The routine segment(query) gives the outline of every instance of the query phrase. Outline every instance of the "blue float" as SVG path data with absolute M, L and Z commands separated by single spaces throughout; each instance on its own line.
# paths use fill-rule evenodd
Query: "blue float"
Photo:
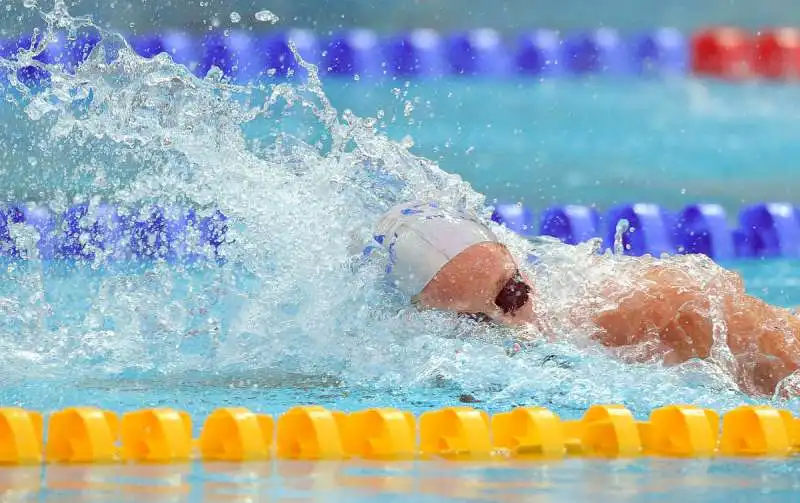
M 496 76 L 508 73 L 512 62 L 509 53 L 497 31 L 490 29 L 478 29 L 452 35 L 447 40 L 447 52 L 451 73 L 458 75 L 473 76 Z
M 74 39 L 67 39 L 65 42 L 65 49 L 66 59 L 64 63 L 68 70 L 72 71 L 78 66 L 87 60 L 89 56 L 97 45 L 101 42 L 101 37 L 99 33 L 93 31 L 91 32 L 79 32 Z
M 199 64 L 202 53 L 198 43 L 188 34 L 176 31 L 169 31 L 162 34 L 149 34 L 132 37 L 130 41 L 131 48 L 139 55 L 146 58 L 151 58 L 162 53 L 167 53 L 175 63 L 184 65 L 193 69 Z
M 540 234 L 557 238 L 568 244 L 577 244 L 600 236 L 600 220 L 598 212 L 594 208 L 578 205 L 565 205 L 567 206 L 549 208 L 542 215 L 540 222 Z
M 223 245 L 232 244 L 226 237 L 229 227 L 228 218 L 217 209 L 211 215 L 200 218 L 194 210 L 189 209 L 153 207 L 142 211 L 132 219 L 130 230 L 130 250 L 135 258 L 147 260 L 162 259 L 172 262 L 180 260 L 192 262 L 200 258 L 212 258 L 217 261 L 221 261 L 223 257 L 221 251 Z M 208 255 L 202 248 L 209 247 L 213 257 Z M 197 242 L 189 242 L 192 237 L 196 238 Z
M 217 32 L 207 34 L 204 38 L 202 44 L 202 56 L 200 62 L 197 66 L 195 72 L 198 76 L 205 77 L 213 66 L 219 68 L 225 76 L 239 83 L 252 83 L 259 77 L 265 76 L 266 62 L 262 51 L 258 50 L 255 39 L 247 33 L 237 30 L 226 34 Z
M 31 89 L 37 89 L 48 84 L 50 79 L 50 72 L 37 66 L 26 66 L 16 70 L 16 76 L 20 83 Z M 5 40 L 0 46 L 0 57 L 7 59 L 16 60 L 17 53 L 21 50 L 31 50 L 33 45 L 33 39 L 30 35 L 26 35 L 13 40 Z M 51 54 L 43 57 L 45 59 L 53 59 L 56 57 Z M 46 63 L 39 61 L 43 64 L 47 64 Z M 4 77 L 8 76 L 7 72 Z
M 160 35 L 154 34 L 147 34 L 143 35 L 137 35 L 129 38 L 128 41 L 131 48 L 136 54 L 145 58 L 152 58 L 161 53 L 166 52 Z
M 151 207 L 130 211 L 106 204 L 90 205 L 83 203 L 69 207 L 63 214 L 57 215 L 44 206 L 15 205 L 0 207 L 0 256 L 15 259 L 30 259 L 35 257 L 18 239 L 12 238 L 11 225 L 18 224 L 32 228 L 40 235 L 36 245 L 40 260 L 94 261 L 99 258 L 103 261 L 142 260 L 146 261 L 161 259 L 171 262 L 194 262 L 199 259 L 210 259 L 220 263 L 224 260 L 222 247 L 233 243 L 228 239 L 229 221 L 218 209 L 202 218 L 192 209 Z
M 636 71 L 643 74 L 682 74 L 687 71 L 689 60 L 689 49 L 686 37 L 679 30 L 672 28 L 662 28 L 635 36 L 631 42 L 631 54 L 633 59 L 632 63 Z
M 305 78 L 308 74 L 300 65 L 290 48 L 290 44 L 294 46 L 301 58 L 308 63 L 319 65 L 322 51 L 319 42 L 312 31 L 301 29 L 293 29 L 285 32 L 271 33 L 259 38 L 257 43 L 258 51 L 263 53 L 265 70 L 269 77 L 285 78 L 291 76 Z
M 86 60 L 93 49 L 100 41 L 100 33 L 83 31 L 76 34 L 73 39 L 68 39 L 65 33 L 59 33 L 50 41 L 45 49 L 41 53 L 34 57 L 34 59 L 45 64 L 61 66 L 64 70 L 70 73 L 74 72 L 77 67 Z M 29 48 L 32 40 L 29 36 L 24 39 L 24 47 Z
M 175 31 L 169 31 L 162 34 L 152 34 L 138 35 L 130 38 L 129 43 L 134 52 L 143 57 L 147 58 L 151 58 L 163 53 L 168 54 L 173 61 L 179 64 L 194 68 L 199 64 L 203 55 L 201 44 L 196 42 L 193 37 L 181 32 Z
M 164 52 L 170 55 L 173 61 L 186 66 L 193 70 L 200 60 L 200 52 L 197 44 L 192 37 L 185 33 L 176 31 L 166 32 L 162 39 Z
M 0 58 L 7 59 L 13 59 L 20 47 L 20 44 L 18 40 L 8 39 L 0 39 Z
M 20 258 L 20 251 L 12 237 L 10 228 L 12 225 L 19 224 L 24 222 L 24 215 L 21 209 L 15 206 L 9 206 L 0 208 L 0 256 L 12 258 Z
M 563 67 L 561 46 L 562 41 L 557 31 L 551 30 L 539 30 L 524 34 L 519 38 L 516 58 L 516 67 L 519 74 L 537 76 L 550 76 L 559 74 Z
M 502 225 L 515 232 L 523 236 L 528 237 L 535 236 L 534 220 L 533 213 L 527 208 L 518 204 L 505 204 L 495 206 L 491 216 L 491 220 Z
M 0 39 L 0 59 L 9 60 L 13 59 L 18 49 L 18 45 L 15 41 L 6 39 Z M 0 84 L 5 86 L 9 72 L 7 68 L 0 66 Z
M 323 57 L 323 69 L 328 75 L 370 77 L 377 77 L 384 73 L 384 60 L 377 35 L 372 30 L 362 29 L 354 29 L 333 36 L 328 42 Z
M 768 203 L 752 205 L 744 208 L 740 211 L 739 220 L 741 229 L 744 234 L 744 243 L 751 248 L 754 256 L 759 257 L 780 257 L 795 258 L 800 257 L 800 216 L 796 207 L 787 203 Z
M 729 227 L 725 210 L 719 204 L 695 204 L 684 208 L 677 217 L 674 232 L 675 244 L 679 253 L 694 254 L 703 254 L 716 260 L 734 258 L 736 254 L 732 231 Z
M 109 205 L 101 204 L 92 208 L 86 203 L 69 207 L 64 215 L 63 236 L 59 245 L 59 252 L 60 258 L 65 259 L 96 260 L 99 251 L 104 258 L 123 258 L 126 252 L 126 246 L 122 246 L 124 236 L 128 229 L 126 219 L 118 213 L 117 209 Z
M 169 31 L 157 37 L 157 40 L 152 38 L 146 38 L 137 44 L 145 54 L 139 53 L 144 56 L 151 57 L 163 52 L 168 54 L 175 63 L 186 66 L 193 72 L 200 62 L 202 51 L 200 44 L 195 41 L 193 37 L 185 33 L 177 31 Z
M 321 48 L 315 35 L 309 30 L 296 29 L 272 34 L 259 38 L 258 45 L 258 50 L 263 53 L 265 64 L 265 70 L 268 76 L 283 78 L 290 76 L 307 77 L 306 72 L 300 65 L 291 50 L 290 43 L 294 46 L 301 58 L 308 63 L 318 65 L 320 61 Z
M 638 256 L 646 254 L 658 256 L 664 253 L 674 253 L 675 249 L 672 240 L 673 218 L 669 213 L 658 205 L 650 204 L 635 204 L 633 205 L 622 205 L 611 208 L 606 214 L 606 232 L 605 243 L 608 248 L 614 249 L 617 225 L 623 219 L 627 220 L 631 226 L 622 235 L 623 254 Z
M 209 245 L 214 251 L 214 256 L 215 260 L 219 261 L 223 259 L 221 252 L 222 245 L 234 243 L 226 238 L 229 230 L 229 224 L 228 219 L 220 210 L 215 210 L 212 215 L 202 218 L 199 223 L 200 235 L 200 241 L 202 245 Z
M 52 260 L 56 255 L 57 248 L 56 223 L 56 218 L 47 208 L 40 206 L 21 206 L 25 225 L 34 228 L 38 234 L 36 245 L 38 250 L 38 258 L 45 260 Z
M 747 233 L 740 229 L 734 229 L 732 233 L 733 237 L 736 258 L 744 259 L 756 257 L 755 251 L 751 243 L 752 240 L 748 239 Z
M 177 252 L 175 248 L 176 240 L 176 234 L 181 230 L 175 228 L 181 224 L 170 219 L 162 207 L 154 207 L 142 210 L 133 220 L 130 230 L 130 248 L 134 257 L 141 259 L 164 259 L 171 261 L 177 258 Z
M 444 45 L 437 32 L 429 29 L 418 29 L 387 40 L 384 46 L 384 50 L 388 73 L 401 77 L 414 76 L 440 76 L 446 73 L 446 66 Z
M 577 75 L 601 73 L 616 74 L 627 73 L 631 67 L 628 49 L 624 40 L 615 30 L 608 28 L 601 28 L 588 32 L 571 34 L 565 37 L 562 46 L 562 55 L 561 59 L 565 68 L 571 73 Z
M 95 254 L 91 249 L 93 238 L 93 227 L 92 222 L 85 221 L 89 208 L 88 204 L 81 204 L 67 209 L 64 216 L 64 237 L 59 246 L 59 255 L 63 258 L 79 258 L 83 259 L 94 260 Z
M 238 55 L 228 48 L 226 37 L 221 33 L 213 32 L 205 35 L 200 43 L 201 51 L 201 55 L 200 60 L 195 69 L 195 73 L 200 77 L 205 77 L 212 67 L 217 67 L 227 76 L 231 77 Z

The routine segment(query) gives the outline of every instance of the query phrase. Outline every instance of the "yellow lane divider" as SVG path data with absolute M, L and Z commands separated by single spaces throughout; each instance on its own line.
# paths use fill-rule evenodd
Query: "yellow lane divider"
M 18 408 L 0 408 L 0 463 L 8 465 L 47 463 L 170 463 L 194 460 L 217 461 L 243 461 L 272 459 L 325 460 L 361 459 L 391 461 L 395 460 L 440 459 L 455 460 L 556 459 L 571 456 L 599 458 L 628 458 L 648 456 L 699 458 L 756 456 L 781 457 L 793 455 L 800 447 L 800 421 L 788 411 L 765 406 L 743 406 L 726 412 L 721 419 L 715 411 L 688 405 L 671 405 L 653 410 L 647 421 L 637 421 L 629 410 L 620 405 L 594 405 L 579 420 L 565 420 L 543 407 L 523 407 L 492 415 L 470 407 L 449 407 L 425 412 L 417 418 L 409 412 L 390 408 L 378 408 L 346 413 L 317 406 L 297 406 L 276 418 L 237 407 L 217 409 L 205 419 L 199 438 L 192 438 L 192 418 L 185 412 L 167 408 L 137 410 L 121 415 L 93 407 L 71 407 L 48 415 L 46 434 L 43 414 Z

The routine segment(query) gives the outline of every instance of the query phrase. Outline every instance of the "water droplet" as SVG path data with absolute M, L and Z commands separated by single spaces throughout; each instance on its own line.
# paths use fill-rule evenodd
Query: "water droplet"
M 34 8 L 37 6 L 37 0 L 24 0 L 23 3 L 23 5 L 24 7 L 29 9 Z
M 241 16 L 237 11 L 236 13 L 235 11 L 230 13 L 230 19 L 232 23 L 239 23 L 241 20 Z
M 268 10 L 263 10 L 255 13 L 255 19 L 261 22 L 268 22 L 274 24 L 278 22 L 279 18 L 275 14 Z

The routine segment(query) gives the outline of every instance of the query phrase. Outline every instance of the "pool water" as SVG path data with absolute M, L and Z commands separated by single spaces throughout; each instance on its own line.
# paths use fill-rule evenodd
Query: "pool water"
M 5 370 L 0 402 L 38 411 L 89 404 L 120 411 L 141 407 L 172 406 L 184 409 L 201 419 L 217 407 L 243 405 L 265 413 L 278 414 L 296 404 L 319 404 L 347 411 L 386 405 L 419 413 L 433 408 L 463 403 L 467 395 L 485 409 L 496 413 L 520 405 L 540 405 L 552 407 L 564 418 L 578 418 L 598 397 L 571 395 L 569 388 L 559 391 L 559 398 L 542 396 L 534 390 L 528 395 L 523 388 L 508 395 L 514 376 L 490 375 L 482 382 L 469 382 L 477 377 L 465 372 L 463 379 L 414 376 L 418 384 L 402 383 L 394 390 L 390 380 L 378 385 L 369 378 L 372 369 L 347 376 L 351 360 L 358 360 L 358 351 L 349 347 L 347 357 L 337 366 L 325 367 L 321 360 L 305 368 L 276 360 L 265 366 L 242 356 L 249 350 L 262 350 L 257 345 L 226 347 L 225 334 L 210 334 L 199 313 L 171 330 L 158 324 L 158 316 L 170 316 L 170 305 L 159 312 L 157 302 L 191 304 L 198 301 L 187 292 L 217 289 L 213 305 L 194 304 L 205 317 L 216 319 L 214 330 L 221 331 L 235 323 L 242 310 L 239 288 L 245 281 L 220 288 L 217 271 L 194 272 L 186 277 L 176 273 L 170 290 L 150 302 L 151 312 L 140 316 L 136 341 L 120 341 L 124 327 L 105 326 L 106 331 L 83 337 L 76 334 L 91 320 L 92 299 L 102 295 L 101 288 L 109 288 L 109 277 L 127 280 L 143 278 L 153 271 L 116 272 L 68 269 L 52 267 L 42 273 L 43 290 L 50 314 L 43 322 L 50 327 L 22 324 L 20 319 L 5 317 L 2 328 L 7 334 L 3 344 L 19 344 L 17 355 L 5 355 L 19 370 L 25 362 L 39 368 L 27 368 L 25 372 Z M 790 307 L 800 306 L 800 282 L 790 274 L 800 265 L 795 261 L 753 261 L 728 264 L 742 274 L 750 293 L 775 304 Z M 744 403 L 768 403 L 733 392 L 717 394 L 701 389 L 675 390 L 664 396 L 643 396 L 633 390 L 604 389 L 604 400 L 620 401 L 644 419 L 653 408 L 675 401 L 722 409 Z M 486 348 L 480 345 L 471 346 L 469 340 L 452 340 L 441 353 L 408 355 L 420 359 L 409 369 L 387 367 L 383 371 L 440 372 L 446 375 L 470 363 L 459 356 Z M 570 367 L 577 370 L 576 381 L 583 378 L 575 354 L 557 354 L 565 348 L 552 347 L 558 359 L 548 360 L 546 352 L 524 363 L 538 369 L 553 367 L 568 375 Z M 6 291 L 15 284 L 9 281 L 0 290 L 4 296 L 25 298 L 25 291 Z M 74 340 L 59 335 L 66 327 L 76 330 Z M 499 353 L 493 357 L 501 363 L 509 358 Z M 196 323 L 195 331 L 177 332 Z M 111 318 L 120 325 L 131 318 Z M 586 366 L 599 363 L 587 357 Z M 335 332 L 326 337 L 336 344 Z M 157 295 L 156 286 L 146 294 Z
M 33 201 L 59 209 L 94 198 L 125 206 L 155 204 L 223 211 L 231 219 L 232 237 L 224 262 L 119 264 L 103 261 L 64 264 L 35 259 L 37 236 L 24 226 L 13 230 L 34 259 L 3 262 L 0 292 L 0 403 L 47 412 L 73 405 L 92 405 L 119 411 L 168 405 L 191 413 L 196 434 L 205 416 L 217 407 L 240 406 L 277 415 L 294 405 L 317 404 L 342 411 L 391 406 L 417 413 L 466 402 L 494 413 L 523 405 L 547 406 L 564 418 L 576 418 L 595 403 L 623 403 L 640 419 L 664 404 L 687 403 L 724 411 L 744 403 L 772 404 L 797 411 L 798 402 L 743 395 L 724 371 L 709 362 L 692 362 L 669 368 L 656 364 L 629 365 L 616 361 L 597 347 L 573 344 L 579 330 L 558 331 L 555 342 L 537 342 L 510 358 L 502 346 L 511 338 L 507 330 L 474 326 L 440 313 L 418 313 L 383 283 L 380 264 L 357 259 L 376 217 L 392 203 L 411 197 L 428 197 L 480 214 L 489 202 L 522 200 L 536 211 L 555 203 L 594 204 L 602 208 L 617 202 L 647 201 L 673 208 L 694 201 L 723 203 L 732 215 L 746 202 L 796 200 L 794 124 L 800 111 L 797 87 L 756 84 L 735 86 L 693 80 L 653 81 L 568 80 L 555 82 L 458 80 L 410 82 L 327 81 L 243 89 L 193 77 L 166 59 L 144 60 L 120 49 L 119 40 L 107 33 L 106 54 L 97 53 L 73 76 L 52 68 L 51 83 L 33 92 L 10 83 L 3 106 L 0 163 L 5 201 Z M 537 465 L 411 464 L 380 466 L 344 463 L 145 467 L 56 467 L 0 470 L 10 485 L 43 482 L 41 498 L 104 497 L 200 501 L 206 492 L 259 493 L 277 497 L 402 498 L 559 500 L 601 495 L 622 499 L 781 500 L 797 488 L 797 464 L 793 461 L 677 461 L 648 459 L 625 462 L 575 460 Z M 741 272 L 751 293 L 781 306 L 800 306 L 796 261 L 752 261 L 723 264 Z M 587 247 L 551 249 L 554 296 L 541 301 L 556 314 L 579 278 L 615 275 L 614 263 L 634 264 L 637 258 L 622 256 L 599 271 L 586 268 Z M 500 237 L 521 257 L 535 245 L 503 232 Z M 695 273 L 712 265 L 667 258 Z M 61 13 L 45 19 L 65 25 L 85 23 Z
M 445 171 L 459 174 L 492 202 L 520 202 L 537 211 L 556 204 L 586 204 L 605 209 L 616 203 L 653 202 L 674 210 L 696 202 L 718 203 L 734 214 L 744 204 L 767 201 L 795 201 L 799 187 L 794 161 L 800 153 L 792 128 L 800 116 L 800 87 L 770 83 L 727 83 L 686 78 L 676 80 L 636 78 L 615 80 L 609 78 L 544 80 L 512 78 L 496 80 L 473 77 L 460 79 L 355 81 L 331 76 L 324 81 L 325 92 L 338 111 L 351 110 L 359 116 L 378 118 L 382 131 L 394 140 L 412 142 L 411 152 L 437 162 Z M 92 179 L 87 173 L 65 179 L 55 172 L 39 178 L 35 166 L 58 161 L 69 166 L 85 164 L 87 160 L 63 147 L 41 152 L 33 148 L 42 131 L 16 108 L 4 103 L 0 110 L 7 136 L 20 147 L 0 153 L 10 183 L 0 189 L 6 200 L 45 199 L 84 194 Z M 244 128 L 254 141 L 276 135 L 276 121 L 259 116 Z M 305 135 L 309 125 L 302 118 L 284 117 L 279 130 Z M 262 99 L 264 93 L 254 90 L 252 101 Z M 91 191 L 102 196 L 105 187 L 97 186 Z
M 427 158 L 437 160 L 446 171 L 458 173 L 489 198 L 501 202 L 522 202 L 535 210 L 558 204 L 587 204 L 605 208 L 621 202 L 655 202 L 673 210 L 698 201 L 718 203 L 736 212 L 743 204 L 764 201 L 795 201 L 798 188 L 794 159 L 798 152 L 791 126 L 800 118 L 800 87 L 788 85 L 725 83 L 688 79 L 562 79 L 540 82 L 534 79 L 495 81 L 477 78 L 425 82 L 375 84 L 332 81 L 326 85 L 336 106 L 374 117 L 376 110 L 385 110 L 386 117 L 398 117 L 393 124 L 386 120 L 389 133 L 398 140 L 408 136 L 415 142 L 414 151 Z M 401 117 L 406 101 L 413 104 L 412 125 Z M 400 89 L 401 100 L 394 99 L 391 88 Z
M 572 459 L 560 462 L 524 462 L 511 465 L 470 463 L 414 462 L 381 463 L 375 462 L 301 462 L 209 463 L 205 464 L 84 467 L 52 465 L 41 474 L 38 468 L 8 468 L 0 472 L 0 488 L 14 488 L 23 501 L 39 487 L 37 499 L 43 501 L 136 501 L 144 497 L 154 502 L 223 501 L 376 501 L 441 501 L 525 501 L 550 502 L 599 498 L 621 501 L 673 501 L 677 497 L 688 502 L 792 501 L 799 483 L 797 467 L 776 461 L 714 461 L 653 459 L 622 461 Z

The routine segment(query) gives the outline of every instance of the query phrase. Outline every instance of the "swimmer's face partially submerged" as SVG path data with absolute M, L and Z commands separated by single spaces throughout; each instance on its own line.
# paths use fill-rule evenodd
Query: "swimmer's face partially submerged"
M 388 259 L 387 272 L 396 286 L 413 297 L 416 303 L 424 307 L 488 317 L 504 324 L 520 324 L 533 322 L 533 314 L 530 282 L 520 274 L 518 265 L 509 251 L 486 225 L 466 215 L 444 209 L 434 202 L 416 202 L 398 204 L 384 214 L 376 225 L 375 240 L 386 249 Z
M 520 273 L 517 263 L 504 245 L 494 242 L 487 242 L 473 245 L 451 259 L 433 278 L 416 298 L 419 303 L 430 308 L 474 314 L 483 314 L 492 319 L 505 324 L 516 325 L 533 322 L 532 286 L 530 282 Z

